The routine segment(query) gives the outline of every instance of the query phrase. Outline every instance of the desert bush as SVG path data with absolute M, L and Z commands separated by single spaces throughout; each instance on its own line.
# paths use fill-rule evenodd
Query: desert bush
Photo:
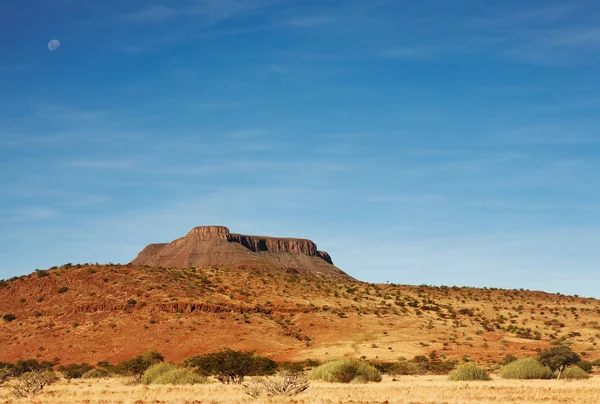
M 162 374 L 155 378 L 152 382 L 152 384 L 156 384 L 163 385 L 167 384 L 178 385 L 184 385 L 206 383 L 206 378 L 201 376 L 189 369 L 181 368 L 178 368 Z
M 454 381 L 486 381 L 491 379 L 489 375 L 486 370 L 480 367 L 474 362 L 469 362 L 459 366 L 454 370 L 450 372 L 448 376 L 449 380 Z
M 261 396 L 275 397 L 276 396 L 295 396 L 307 390 L 310 384 L 307 376 L 303 372 L 285 371 L 278 373 L 275 377 L 263 379 L 260 379 L 250 384 L 244 385 L 244 392 L 254 398 Z
M 548 367 L 543 365 L 533 358 L 527 358 L 514 361 L 501 368 L 501 377 L 508 379 L 548 379 L 552 378 L 552 370 Z
M 587 372 L 576 365 L 575 365 L 568 367 L 563 371 L 562 375 L 564 379 L 574 380 L 575 379 L 588 379 L 591 377 Z
M 593 361 L 592 362 L 593 366 L 600 367 L 600 358 L 598 359 L 597 359 Z
M 81 377 L 85 379 L 108 378 L 111 375 L 109 371 L 103 368 L 99 369 L 94 368 L 84 373 Z
M 31 372 L 23 373 L 17 380 L 13 387 L 13 394 L 18 398 L 30 398 L 42 392 L 45 387 L 57 381 L 58 378 L 54 372 L 48 371 L 33 371 Z
M 59 366 L 58 371 L 62 373 L 66 379 L 73 379 L 82 378 L 83 374 L 89 371 L 94 369 L 94 367 L 86 363 L 79 364 L 72 364 L 65 366 Z
M 153 384 L 154 380 L 158 378 L 164 374 L 172 371 L 177 369 L 179 367 L 175 364 L 171 363 L 158 363 L 151 366 L 146 370 L 141 378 L 141 384 Z
M 375 368 L 367 363 L 352 359 L 349 360 L 337 360 L 325 363 L 316 368 L 311 372 L 310 377 L 312 379 L 317 379 L 330 382 L 349 383 L 353 381 L 365 383 L 370 382 L 381 382 L 381 373 Z
M 7 322 L 10 322 L 15 320 L 16 318 L 16 316 L 12 313 L 7 313 L 2 316 L 2 319 Z
M 277 366 L 277 363 L 267 358 L 256 355 L 252 352 L 236 351 L 227 349 L 222 351 L 205 355 L 198 355 L 184 360 L 183 365 L 189 368 L 193 368 L 196 372 L 202 376 L 208 376 L 212 375 L 217 376 L 218 380 L 224 383 L 234 383 L 241 384 L 246 376 L 260 376 L 273 374 Z

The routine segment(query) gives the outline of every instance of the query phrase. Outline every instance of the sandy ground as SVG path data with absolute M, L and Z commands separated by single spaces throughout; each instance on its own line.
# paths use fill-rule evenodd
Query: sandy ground
M 48 388 L 41 394 L 31 399 L 16 399 L 12 396 L 9 388 L 0 389 L 0 399 L 3 403 L 19 404 L 23 403 L 48 404 L 70 403 L 93 404 L 113 404 L 186 403 L 190 404 L 207 403 L 381 403 L 423 404 L 502 403 L 563 403 L 596 404 L 600 403 L 600 375 L 585 381 L 514 381 L 495 378 L 488 382 L 451 382 L 442 376 L 426 376 L 414 377 L 406 376 L 395 380 L 385 377 L 383 382 L 364 385 L 352 384 L 347 385 L 313 382 L 307 391 L 293 398 L 275 398 L 253 399 L 245 394 L 241 386 L 224 385 L 217 383 L 189 386 L 158 386 L 126 385 L 125 379 L 108 379 L 102 380 L 61 382 Z

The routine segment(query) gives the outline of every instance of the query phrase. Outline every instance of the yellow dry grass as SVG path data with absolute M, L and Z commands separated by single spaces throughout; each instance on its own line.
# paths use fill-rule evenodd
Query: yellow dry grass
M 223 385 L 219 383 L 189 386 L 127 386 L 122 379 L 62 382 L 48 388 L 40 395 L 32 399 L 13 399 L 8 388 L 0 389 L 0 400 L 6 404 L 64 404 L 68 403 L 95 404 L 157 404 L 242 403 L 355 403 L 444 404 L 559 403 L 596 404 L 600 402 L 600 377 L 596 376 L 589 380 L 579 381 L 536 380 L 530 381 L 503 380 L 495 377 L 490 382 L 449 382 L 445 376 L 422 376 L 418 377 L 401 377 L 396 380 L 385 378 L 383 382 L 364 385 L 349 384 L 312 383 L 310 388 L 304 393 L 294 398 L 268 398 L 256 400 L 244 394 L 242 386 Z

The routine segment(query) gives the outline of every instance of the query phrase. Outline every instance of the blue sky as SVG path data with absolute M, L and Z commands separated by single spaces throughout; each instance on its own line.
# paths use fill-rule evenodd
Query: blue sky
M 129 262 L 147 243 L 173 240 L 197 225 L 224 224 L 234 232 L 311 238 L 331 254 L 336 264 L 356 277 L 371 282 L 525 288 L 599 297 L 600 227 L 600 138 L 597 132 L 600 121 L 600 7 L 592 1 L 413 1 L 188 0 L 164 2 L 107 0 L 1 1 L 0 6 L 0 186 L 0 279 L 68 262 Z M 51 53 L 46 46 L 51 39 L 61 40 L 61 48 Z

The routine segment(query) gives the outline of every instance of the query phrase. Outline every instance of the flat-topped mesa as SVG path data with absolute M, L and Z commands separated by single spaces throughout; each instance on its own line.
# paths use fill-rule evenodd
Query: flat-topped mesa
M 259 263 L 269 262 L 273 265 L 287 266 L 316 267 L 321 271 L 339 273 L 344 273 L 337 268 L 328 266 L 333 264 L 332 260 L 328 253 L 317 249 L 317 245 L 312 241 L 307 239 L 260 236 L 231 233 L 226 226 L 200 226 L 192 229 L 185 236 L 164 244 L 149 244 L 131 263 L 143 265 L 185 267 L 203 265 L 236 265 L 250 262 Z M 278 254 L 287 253 L 287 256 Z
M 307 239 L 289 238 L 283 238 L 264 236 L 246 235 L 234 233 L 230 233 L 229 229 L 224 226 L 201 226 L 193 228 L 184 238 L 192 237 L 201 240 L 219 239 L 237 243 L 255 252 L 269 252 L 278 253 L 285 252 L 295 254 L 303 254 L 318 257 L 333 265 L 333 263 L 328 253 L 319 251 L 318 252 L 316 244 L 312 241 Z M 182 238 L 175 241 L 180 242 Z

